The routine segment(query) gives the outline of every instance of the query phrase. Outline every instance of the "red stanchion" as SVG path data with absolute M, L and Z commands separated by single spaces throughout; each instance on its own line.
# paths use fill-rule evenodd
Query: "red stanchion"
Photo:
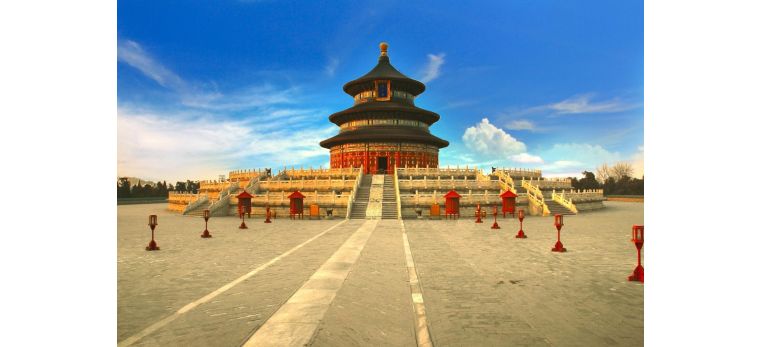
M 483 223 L 483 221 L 481 219 L 481 209 L 480 204 L 477 204 L 476 216 L 476 220 L 475 223 Z
M 270 208 L 268 205 L 266 208 L 266 218 L 264 222 L 265 223 L 272 223 L 270 219 L 271 215 Z
M 550 249 L 554 252 L 566 252 L 566 248 L 563 247 L 563 245 L 560 240 L 560 231 L 563 225 L 563 215 L 559 214 L 555 214 L 555 225 L 557 229 L 557 241 L 554 248 Z
M 632 241 L 635 245 L 637 249 L 638 261 L 637 266 L 634 270 L 632 275 L 628 277 L 628 281 L 638 281 L 644 284 L 644 269 L 641 263 L 641 251 L 643 244 L 643 238 L 644 226 L 640 225 L 633 225 L 632 230 Z
M 520 222 L 520 229 L 515 237 L 518 238 L 527 238 L 523 230 L 523 221 L 525 216 L 524 211 L 523 209 L 519 209 L 518 214 L 518 218 Z
M 497 207 L 496 205 L 493 205 L 493 209 L 494 221 L 493 226 L 492 224 L 491 229 L 500 229 L 500 227 L 497 222 L 497 216 L 498 212 Z
M 147 251 L 156 251 L 160 250 L 160 249 L 155 241 L 154 236 L 154 230 L 157 225 L 158 225 L 157 220 L 157 216 L 155 215 L 150 215 L 149 218 L 149 227 L 150 225 L 152 235 L 151 236 L 151 240 L 146 248 Z
M 248 229 L 248 228 L 245 223 L 244 216 L 245 216 L 245 212 L 243 211 L 239 211 L 240 216 L 241 220 L 241 226 L 240 224 L 239 229 Z
M 202 238 L 210 238 L 213 236 L 209 233 L 208 228 L 208 221 L 210 217 L 210 211 L 207 209 L 203 211 L 203 215 L 205 222 L 205 229 L 201 235 Z

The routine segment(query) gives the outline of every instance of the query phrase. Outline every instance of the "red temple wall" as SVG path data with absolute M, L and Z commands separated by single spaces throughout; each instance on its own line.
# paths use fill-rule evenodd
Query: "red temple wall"
M 372 144 L 368 145 L 364 144 L 349 144 L 331 148 L 331 158 L 330 160 L 331 168 L 365 167 L 365 173 L 372 174 L 378 173 L 378 157 L 387 157 L 387 173 L 397 167 L 438 167 L 438 150 L 436 147 L 421 145 L 408 145 Z M 417 150 L 409 150 L 415 147 L 421 147 Z

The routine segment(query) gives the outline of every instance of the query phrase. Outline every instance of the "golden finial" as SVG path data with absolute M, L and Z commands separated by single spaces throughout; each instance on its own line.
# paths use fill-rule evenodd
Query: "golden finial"
M 381 56 L 387 56 L 388 43 L 384 42 L 381 42 L 379 46 L 381 51 Z

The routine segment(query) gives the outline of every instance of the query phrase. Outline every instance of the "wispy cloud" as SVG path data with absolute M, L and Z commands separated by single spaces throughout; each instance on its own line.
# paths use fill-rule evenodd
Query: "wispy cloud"
M 298 87 L 280 89 L 268 84 L 247 87 L 231 92 L 222 92 L 217 88 L 215 83 L 199 83 L 186 80 L 160 62 L 135 41 L 123 40 L 118 43 L 118 60 L 138 70 L 144 75 L 175 94 L 181 104 L 188 107 L 207 110 L 222 111 L 230 111 L 243 110 L 271 105 L 293 103 L 298 91 Z
M 428 60 L 427 64 L 424 69 L 423 76 L 420 78 L 420 82 L 427 83 L 439 77 L 440 75 L 441 66 L 445 63 L 445 53 L 441 53 L 437 55 L 433 54 L 427 54 Z
M 335 126 L 325 126 L 319 129 L 271 127 L 263 126 L 257 119 L 235 120 L 220 119 L 208 114 L 166 114 L 159 112 L 119 108 L 117 116 L 118 174 L 156 179 L 178 180 L 211 178 L 235 168 L 245 167 L 240 163 L 253 163 L 257 167 L 277 167 L 283 163 L 303 164 L 307 161 L 329 156 L 327 151 L 319 146 L 318 142 L 335 133 Z
M 324 69 L 325 72 L 328 76 L 333 77 L 340 62 L 338 58 L 330 57 Z
M 536 127 L 534 123 L 528 120 L 513 120 L 506 125 L 506 128 L 510 130 L 528 130 L 532 131 L 536 129 Z
M 619 98 L 613 98 L 606 100 L 594 100 L 595 93 L 587 93 L 574 96 L 558 102 L 551 103 L 544 105 L 530 107 L 509 112 L 511 117 L 516 117 L 544 113 L 552 115 L 583 114 L 608 113 L 616 113 L 634 109 L 641 106 L 641 103 L 628 102 L 624 101 Z
M 155 105 L 141 101 L 120 102 L 117 116 L 118 126 L 118 174 L 153 179 L 179 180 L 213 178 L 232 169 L 250 167 L 276 167 L 284 163 L 308 164 L 326 161 L 329 153 L 318 145 L 320 141 L 333 135 L 337 130 L 335 126 L 323 121 L 328 111 L 302 105 L 298 86 L 281 88 L 265 83 L 261 85 L 240 87 L 226 92 L 219 91 L 214 83 L 201 83 L 184 79 L 147 52 L 136 42 L 127 40 L 119 44 L 119 61 L 133 67 L 165 89 L 167 94 L 178 102 Z
M 119 61 L 123 62 L 135 68 L 156 82 L 163 87 L 172 89 L 176 91 L 184 91 L 189 88 L 187 83 L 176 74 L 155 60 L 136 42 L 129 40 L 123 40 L 118 43 L 117 57 Z
M 585 94 L 572 97 L 563 101 L 545 106 L 549 109 L 555 111 L 556 114 L 572 114 L 595 113 L 608 113 L 625 111 L 637 107 L 638 105 L 623 102 L 617 98 L 609 100 L 596 102 L 590 101 L 594 94 Z

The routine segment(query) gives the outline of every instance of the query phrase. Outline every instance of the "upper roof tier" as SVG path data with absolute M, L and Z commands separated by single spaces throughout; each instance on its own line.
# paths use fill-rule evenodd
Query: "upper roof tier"
M 422 93 L 425 89 L 425 85 L 418 81 L 404 75 L 391 65 L 387 52 L 388 44 L 380 43 L 381 53 L 378 60 L 378 64 L 370 71 L 361 77 L 347 83 L 343 86 L 343 90 L 348 94 L 353 96 L 365 90 L 373 90 L 374 81 L 379 80 L 390 80 L 395 89 L 404 90 L 416 96 Z

